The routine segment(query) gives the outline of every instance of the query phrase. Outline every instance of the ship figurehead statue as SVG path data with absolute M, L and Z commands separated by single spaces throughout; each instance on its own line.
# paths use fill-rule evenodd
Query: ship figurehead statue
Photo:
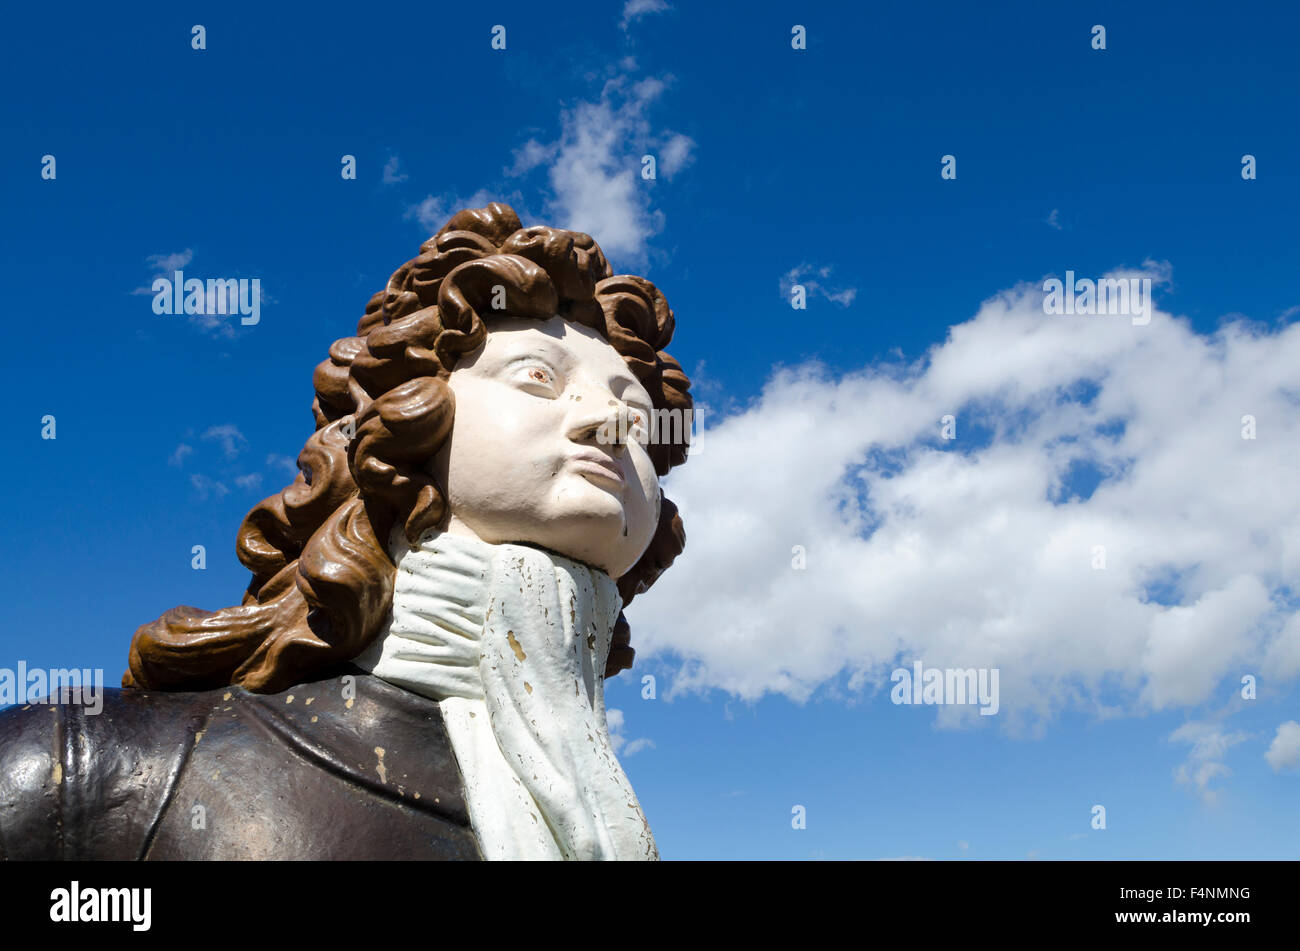
M 603 680 L 631 667 L 634 654 L 622 609 L 651 585 L 684 548 L 683 524 L 658 480 L 687 457 L 692 406 L 688 378 L 667 351 L 675 316 L 657 287 L 639 276 L 615 275 L 590 235 L 522 223 L 510 206 L 496 203 L 455 214 L 370 300 L 354 334 L 336 341 L 313 375 L 315 430 L 301 450 L 295 482 L 251 509 L 238 534 L 238 557 L 253 575 L 241 603 L 215 612 L 180 606 L 139 628 L 130 644 L 129 671 L 96 716 L 69 704 L 0 713 L 0 772 L 9 777 L 0 808 L 0 852 L 11 859 L 657 859 L 654 835 L 613 749 L 606 717 Z

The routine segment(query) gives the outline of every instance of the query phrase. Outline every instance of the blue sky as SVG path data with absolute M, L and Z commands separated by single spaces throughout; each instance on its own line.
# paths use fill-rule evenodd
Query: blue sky
M 401 8 L 245 5 L 9 10 L 0 39 L 3 255 L 10 342 L 1 359 L 14 407 L 0 487 L 6 498 L 0 665 L 103 667 L 116 681 L 134 628 L 179 603 L 215 608 L 237 603 L 248 577 L 234 557 L 234 535 L 246 510 L 284 485 L 311 426 L 311 371 L 395 270 L 452 210 L 500 197 L 529 221 L 590 230 L 620 272 L 644 273 L 664 291 L 678 318 L 673 352 L 692 375 L 714 437 L 667 485 L 687 514 L 688 551 L 656 590 L 629 609 L 639 664 L 608 687 L 631 750 L 624 762 L 666 858 L 1295 858 L 1300 753 L 1278 728 L 1298 718 L 1300 517 L 1294 498 L 1300 365 L 1293 326 L 1300 306 L 1300 171 L 1294 5 L 762 4 L 668 4 Z M 1003 669 L 1003 712 L 972 723 L 889 702 L 889 670 L 915 659 Z M 1032 287 L 1066 272 L 1151 276 L 1159 313 L 1150 328 L 1041 316 Z M 257 326 L 155 315 L 144 289 L 172 260 L 193 276 L 261 279 L 265 300 Z M 1110 542 L 1109 588 L 1044 566 L 1054 539 Z M 1063 473 L 1065 504 L 1023 505 L 1044 473 Z M 1242 413 L 1260 417 L 1260 437 L 1247 446 L 1236 434 Z M 1048 610 L 1078 596 L 1078 632 Z M 958 416 L 958 441 L 935 440 L 943 412 Z M 805 576 L 790 575 L 791 545 L 810 550 Z M 738 497 L 762 525 L 722 517 Z M 1238 699 L 1243 674 L 1259 677 L 1258 699 Z M 809 289 L 807 310 L 790 308 L 790 284 Z M 891 452 L 899 480 L 882 479 L 878 453 Z M 659 156 L 657 180 L 638 176 L 645 153 Z M 192 545 L 207 546 L 207 570 L 190 569 Z M 642 700 L 639 677 L 656 676 L 658 699 Z M 791 49 L 792 25 L 807 26 L 807 50 Z M 357 180 L 340 178 L 341 156 L 357 157 Z M 1106 805 L 1107 829 L 1090 828 L 1092 805 Z M 1258 179 L 1242 180 L 1242 155 L 1256 156 Z M 190 49 L 194 23 L 206 26 L 207 49 Z M 791 829 L 792 806 L 807 806 L 807 829 Z M 44 415 L 56 416 L 57 440 L 39 438 Z M 506 50 L 490 49 L 493 25 L 506 26 Z M 939 177 L 944 154 L 956 156 L 957 179 Z M 1106 26 L 1106 50 L 1091 49 L 1092 25 Z M 55 155 L 57 178 L 41 179 L 42 155 Z

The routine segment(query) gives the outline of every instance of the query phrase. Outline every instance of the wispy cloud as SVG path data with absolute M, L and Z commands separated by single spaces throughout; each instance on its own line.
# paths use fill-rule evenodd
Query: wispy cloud
M 1175 769 L 1175 779 L 1181 784 L 1192 787 L 1206 803 L 1213 804 L 1218 799 L 1218 789 L 1210 787 L 1213 780 L 1229 777 L 1232 771 L 1223 761 L 1229 749 L 1249 739 L 1249 735 L 1240 731 L 1228 731 L 1216 720 L 1190 721 L 1177 729 L 1169 737 L 1171 742 L 1191 744 L 1191 748 L 1186 761 Z
M 247 439 L 235 424 L 223 424 L 210 427 L 203 434 L 201 439 L 215 441 L 219 443 L 227 459 L 234 459 L 248 444 Z
M 630 757 L 643 750 L 648 749 L 652 749 L 656 746 L 653 741 L 647 738 L 639 738 L 626 743 L 621 752 L 622 757 Z
M 172 280 L 175 271 L 184 269 L 193 259 L 193 250 L 188 248 L 183 251 L 171 253 L 150 255 L 145 259 L 151 270 L 151 277 L 148 285 L 139 287 L 131 291 L 131 295 L 153 295 L 152 282 L 160 277 Z
M 288 456 L 273 453 L 266 456 L 265 464 L 276 469 L 281 470 L 292 478 L 297 476 L 299 470 L 294 459 Z
M 190 475 L 190 483 L 203 501 L 214 497 L 219 499 L 229 494 L 229 488 L 223 483 L 198 473 Z
M 180 467 L 188 456 L 192 455 L 194 451 L 193 447 L 183 443 L 178 445 L 168 461 L 169 466 Z
M 693 161 L 695 144 L 694 140 L 684 134 L 676 133 L 669 133 L 660 150 L 658 161 L 658 170 L 665 178 L 670 180 L 681 170 L 686 167 Z
M 234 315 L 241 314 L 241 303 L 256 304 L 259 315 L 262 308 L 274 301 L 259 278 L 257 284 L 244 289 L 223 284 L 219 286 L 211 280 L 207 281 L 197 302 L 198 312 L 184 314 L 190 323 L 212 336 L 229 339 L 237 336 L 235 328 L 239 321 Z M 148 284 L 134 289 L 130 294 L 156 296 L 158 292 L 152 286 L 159 277 L 173 283 L 177 271 L 182 271 L 193 262 L 193 250 L 188 248 L 180 252 L 151 255 L 146 258 L 152 273 Z M 186 278 L 198 278 L 200 275 L 190 274 Z M 246 292 L 248 299 L 240 297 Z M 189 298 L 190 294 L 185 292 L 184 297 Z
M 513 152 L 514 161 L 512 165 L 505 170 L 508 176 L 517 176 L 522 175 L 539 166 L 551 161 L 555 156 L 558 150 L 558 143 L 539 143 L 534 139 L 530 139 Z
M 642 178 L 642 156 L 653 155 L 656 160 L 656 179 L 670 180 L 692 161 L 696 144 L 687 134 L 653 127 L 649 117 L 653 104 L 664 94 L 671 80 L 650 77 L 634 79 L 630 72 L 636 65 L 629 59 L 622 64 L 622 70 L 604 83 L 599 99 L 579 102 L 561 112 L 559 137 L 551 141 L 529 140 L 515 150 L 507 175 L 518 178 L 544 166 L 550 191 L 545 211 L 556 225 L 592 234 L 609 257 L 623 259 L 625 268 L 645 263 L 648 240 L 664 229 L 664 213 L 651 207 L 652 183 Z
M 426 195 L 420 202 L 406 206 L 403 217 L 416 220 L 427 233 L 438 230 L 455 211 L 497 200 L 512 203 L 524 224 L 542 223 L 592 234 L 618 271 L 644 267 L 648 260 L 648 241 L 664 229 L 664 213 L 651 205 L 655 182 L 670 181 L 695 161 L 696 143 L 690 135 L 651 123 L 651 113 L 672 83 L 672 77 L 636 76 L 637 62 L 631 55 L 622 57 L 604 72 L 599 96 L 562 107 L 554 137 L 531 137 L 512 150 L 511 162 L 502 169 L 506 184 L 497 188 L 480 188 L 467 198 L 456 189 Z M 631 0 L 623 7 L 622 29 L 645 16 L 671 9 L 663 0 Z M 545 177 L 545 186 L 530 180 L 524 191 L 545 196 L 537 216 L 530 215 L 518 182 L 531 176 Z M 384 181 L 395 180 L 399 168 L 395 156 L 385 168 Z
M 654 748 L 654 742 L 646 738 L 633 739 L 629 741 L 624 735 L 625 721 L 623 710 L 612 708 L 606 710 L 607 722 L 611 742 L 614 752 L 626 757 L 649 748 Z
M 399 156 L 393 155 L 388 158 L 383 168 L 381 180 L 383 184 L 388 185 L 398 184 L 409 179 L 409 175 L 402 171 Z
M 665 12 L 671 9 L 670 5 L 664 0 L 627 0 L 623 8 L 622 16 L 619 26 L 625 33 L 636 20 L 649 15 Z
M 168 275 L 178 269 L 182 269 L 190 263 L 193 257 L 192 249 L 187 248 L 183 251 L 169 254 L 151 255 L 146 259 L 154 268 L 158 275 Z
M 858 293 L 857 288 L 831 282 L 830 277 L 833 267 L 829 265 L 816 266 L 806 263 L 802 263 L 782 276 L 779 283 L 781 295 L 787 306 L 791 299 L 793 288 L 797 285 L 804 288 L 808 299 L 821 298 L 837 304 L 843 308 L 851 305 Z

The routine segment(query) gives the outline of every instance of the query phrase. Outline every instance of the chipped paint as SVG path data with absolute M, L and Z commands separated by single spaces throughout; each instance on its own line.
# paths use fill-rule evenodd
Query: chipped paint
M 387 783 L 387 771 L 384 762 L 385 751 L 383 747 L 375 746 L 374 751 L 377 756 L 377 763 L 376 768 L 381 782 Z
M 62 763 L 57 761 L 54 763 L 53 774 L 53 781 L 55 785 L 60 785 L 62 781 L 63 773 Z
M 621 605 L 614 579 L 575 561 L 534 549 L 442 535 L 437 548 L 452 556 L 434 558 L 429 543 L 403 551 L 404 542 L 393 542 L 397 574 L 390 629 L 365 659 L 365 669 L 438 701 L 449 740 L 460 767 L 469 818 L 485 858 L 658 858 L 646 819 L 609 744 L 602 677 L 612 629 Z M 427 630 L 432 620 L 450 635 L 433 644 L 415 636 Z M 396 788 L 400 772 L 383 775 Z M 418 669 L 395 664 L 419 659 Z

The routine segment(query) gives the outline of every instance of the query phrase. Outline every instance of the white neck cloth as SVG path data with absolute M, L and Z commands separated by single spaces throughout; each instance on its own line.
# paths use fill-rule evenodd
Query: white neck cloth
M 649 825 L 610 744 L 604 701 L 603 675 L 613 627 L 622 605 L 615 582 L 604 572 L 538 549 L 429 532 L 411 549 L 398 529 L 390 547 L 397 568 L 391 616 L 378 637 L 353 662 L 385 681 L 438 701 L 463 778 L 468 812 L 484 859 L 659 859 Z

